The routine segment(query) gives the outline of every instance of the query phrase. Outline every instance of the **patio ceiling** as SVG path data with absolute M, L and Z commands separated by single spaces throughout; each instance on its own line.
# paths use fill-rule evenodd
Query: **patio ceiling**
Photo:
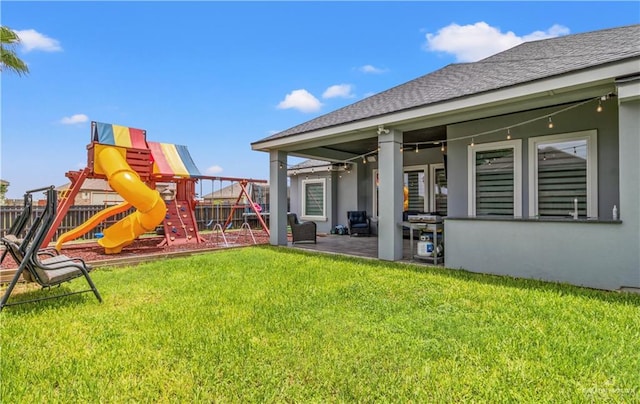
M 301 144 L 299 149 L 290 150 L 290 154 L 302 157 L 322 160 L 335 161 L 343 161 L 367 154 L 377 149 L 378 145 L 378 137 L 374 133 L 374 136 L 361 139 L 341 142 L 337 138 L 334 143 L 329 143 L 322 145 L 314 145 L 314 147 L 305 147 Z M 423 128 L 405 132 L 403 140 L 405 144 L 428 142 L 434 142 L 446 140 L 446 126 L 440 126 Z M 435 147 L 440 147 L 435 145 L 421 145 L 420 148 Z

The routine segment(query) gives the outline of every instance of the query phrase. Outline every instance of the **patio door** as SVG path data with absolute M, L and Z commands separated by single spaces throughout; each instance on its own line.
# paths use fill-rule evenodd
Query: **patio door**
M 408 166 L 404 168 L 403 176 L 404 202 L 404 211 L 410 210 L 423 212 L 429 210 L 429 202 L 427 188 L 427 181 L 428 175 L 427 166 Z M 379 174 L 378 169 L 373 169 L 373 216 L 378 218 L 379 208 Z

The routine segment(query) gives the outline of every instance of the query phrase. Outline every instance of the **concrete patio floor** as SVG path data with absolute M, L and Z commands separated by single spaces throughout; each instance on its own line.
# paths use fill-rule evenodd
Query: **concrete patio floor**
M 321 252 L 378 259 L 378 238 L 375 236 L 366 237 L 362 236 L 335 235 L 331 234 L 328 235 L 317 235 L 317 244 L 309 243 L 297 243 L 293 244 L 289 242 L 289 247 Z M 432 260 L 428 259 L 418 259 L 412 260 L 410 248 L 410 239 L 403 239 L 403 257 L 401 261 L 433 266 Z M 437 266 L 443 266 L 443 259 L 439 258 Z M 414 240 L 414 254 L 415 251 L 417 240 Z

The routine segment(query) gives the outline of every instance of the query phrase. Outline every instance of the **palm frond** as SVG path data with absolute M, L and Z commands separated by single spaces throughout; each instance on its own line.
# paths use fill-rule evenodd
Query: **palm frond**
M 16 32 L 5 26 L 0 26 L 0 72 L 11 71 L 20 75 L 28 74 L 29 70 L 27 64 L 18 57 L 13 49 L 20 41 L 20 39 Z
M 17 56 L 12 50 L 8 50 L 4 48 L 0 48 L 0 71 L 4 72 L 4 71 L 8 70 L 18 74 L 19 75 L 28 74 L 29 72 L 28 66 L 19 58 Z

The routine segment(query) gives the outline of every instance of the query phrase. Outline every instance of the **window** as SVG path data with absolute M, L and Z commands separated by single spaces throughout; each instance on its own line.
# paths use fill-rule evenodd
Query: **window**
M 576 206 L 578 217 L 598 217 L 597 200 L 597 134 L 595 130 L 556 135 L 535 137 L 529 139 L 529 216 L 534 217 L 567 217 L 572 215 Z
M 440 163 L 430 165 L 431 201 L 430 210 L 432 212 L 437 212 L 438 215 L 445 216 L 447 215 L 447 196 L 448 192 L 446 174 L 444 164 Z
M 522 213 L 522 206 L 521 195 L 522 191 L 521 168 L 522 163 L 521 152 L 521 140 L 513 140 L 509 141 L 498 142 L 468 146 L 468 195 L 468 215 L 473 216 L 499 216 L 520 217 Z
M 326 179 L 315 179 L 311 180 L 302 180 L 302 218 L 309 220 L 326 220 Z

